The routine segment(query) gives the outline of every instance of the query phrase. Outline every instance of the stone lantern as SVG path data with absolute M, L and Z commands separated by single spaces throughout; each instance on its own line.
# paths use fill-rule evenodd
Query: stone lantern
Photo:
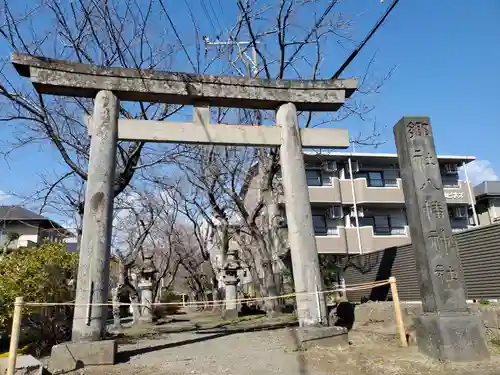
M 143 265 L 140 271 L 139 278 L 138 288 L 140 293 L 141 303 L 141 321 L 146 322 L 152 322 L 153 318 L 152 310 L 153 296 L 153 282 L 157 271 L 153 263 L 152 257 L 152 256 L 145 257 Z
M 226 256 L 226 260 L 223 266 L 224 276 L 223 274 L 223 279 L 225 286 L 225 308 L 224 319 L 234 319 L 238 317 L 238 313 L 237 304 L 235 300 L 237 299 L 236 287 L 239 282 L 238 271 L 242 268 L 239 258 L 237 250 L 228 250 Z

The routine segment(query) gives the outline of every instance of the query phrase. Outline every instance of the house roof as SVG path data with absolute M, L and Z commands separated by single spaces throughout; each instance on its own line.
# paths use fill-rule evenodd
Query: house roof
M 0 221 L 9 220 L 15 221 L 16 220 L 21 220 L 25 221 L 32 220 L 41 221 L 39 220 L 45 221 L 49 219 L 36 213 L 19 206 L 0 206 Z
M 46 217 L 29 210 L 20 206 L 0 206 L 0 222 L 7 221 L 40 222 L 45 222 L 51 225 L 55 229 L 62 230 L 68 235 L 72 235 L 74 234 L 65 229 L 58 223 Z
M 328 159 L 338 160 L 339 159 L 346 159 L 350 157 L 355 159 L 362 160 L 384 159 L 398 161 L 398 155 L 395 153 L 376 153 L 354 152 L 332 152 L 324 151 L 320 152 L 316 151 L 306 151 L 303 153 L 307 156 L 316 156 Z M 440 162 L 447 163 L 468 163 L 477 159 L 473 156 L 447 155 L 437 155 Z
M 474 186 L 474 191 L 476 198 L 482 197 L 493 196 L 500 196 L 500 181 L 485 181 L 480 184 L 475 187 Z

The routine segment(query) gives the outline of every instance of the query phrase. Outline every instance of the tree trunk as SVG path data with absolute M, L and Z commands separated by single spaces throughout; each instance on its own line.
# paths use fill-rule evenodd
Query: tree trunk
M 119 286 L 118 286 L 112 289 L 112 307 L 113 323 L 113 327 L 118 330 L 121 326 L 120 306 L 119 291 L 120 293 Z
M 119 268 L 119 279 L 117 287 L 117 296 L 123 295 L 121 294 L 128 292 L 131 303 L 132 308 L 133 320 L 133 325 L 139 322 L 141 314 L 141 310 L 139 305 L 140 301 L 139 296 L 137 290 L 131 282 L 129 278 L 130 266 L 124 264 L 120 261 Z
M 279 294 L 277 284 L 274 275 L 273 259 L 277 253 L 278 249 L 276 247 L 278 243 L 276 239 L 276 232 L 274 229 L 279 211 L 277 204 L 274 202 L 272 189 L 273 165 L 276 161 L 272 154 L 268 155 L 262 148 L 259 152 L 259 179 L 260 187 L 259 192 L 261 196 L 260 198 L 263 203 L 260 225 L 260 236 L 256 233 L 258 237 L 258 242 L 263 273 L 264 278 L 263 283 L 263 294 L 267 297 L 273 297 L 265 300 L 265 309 L 268 314 L 279 310 L 279 300 L 276 298 Z

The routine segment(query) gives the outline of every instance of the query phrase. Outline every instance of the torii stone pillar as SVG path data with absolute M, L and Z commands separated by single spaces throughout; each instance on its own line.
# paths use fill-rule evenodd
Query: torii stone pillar
M 113 195 L 113 184 L 115 172 L 116 156 L 116 148 L 118 132 L 119 101 L 112 91 L 98 91 L 95 100 L 93 118 L 94 131 L 92 135 L 91 142 L 83 221 L 83 231 L 81 240 L 74 316 L 72 334 L 72 341 L 76 342 L 101 340 L 105 332 L 105 324 L 108 311 L 108 306 L 81 306 L 88 303 L 100 304 L 108 302 L 109 271 L 112 225 Z
M 288 227 L 288 236 L 290 247 L 295 288 L 297 304 L 297 313 L 300 327 L 313 326 L 318 326 L 326 323 L 326 306 L 323 294 L 316 294 L 323 287 L 312 219 L 312 215 L 302 149 L 296 109 L 294 104 L 289 103 L 280 106 L 277 112 L 277 124 L 281 129 L 281 136 L 280 157 Z

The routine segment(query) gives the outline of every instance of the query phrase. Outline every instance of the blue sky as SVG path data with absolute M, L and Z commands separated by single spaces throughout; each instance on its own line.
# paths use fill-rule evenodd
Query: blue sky
M 383 128 L 382 139 L 387 142 L 376 149 L 380 152 L 396 152 L 392 136 L 392 126 L 404 115 L 422 115 L 431 117 L 438 153 L 445 154 L 474 155 L 480 161 L 470 170 L 473 179 L 496 178 L 500 173 L 500 160 L 498 150 L 500 107 L 498 103 L 500 82 L 500 52 L 498 48 L 500 5 L 499 0 L 482 0 L 474 2 L 462 0 L 419 1 L 401 0 L 389 18 L 354 62 L 344 73 L 345 77 L 362 75 L 369 60 L 377 54 L 371 71 L 380 77 L 396 67 L 391 77 L 382 88 L 380 94 L 364 99 L 375 108 L 368 117 Z M 49 145 L 43 144 L 17 151 L 6 161 L 0 158 L 0 191 L 27 194 L 39 184 L 39 172 L 58 174 L 66 169 L 55 151 Z M 347 0 L 339 6 L 349 15 L 355 14 L 352 36 L 359 40 L 364 36 L 390 2 L 375 0 Z M 189 52 L 193 52 L 194 32 L 186 14 L 185 1 L 165 2 L 172 19 L 186 43 Z M 235 9 L 233 0 L 204 0 L 216 29 L 234 24 Z M 349 53 L 333 45 L 322 68 L 326 78 L 334 72 Z M 193 0 L 193 10 L 203 33 L 213 37 L 216 31 L 206 16 L 200 0 Z M 351 118 L 337 125 L 354 132 L 368 126 L 357 119 Z M 180 53 L 176 58 L 176 67 L 180 70 L 189 66 L 184 54 Z M 7 140 L 13 136 L 11 130 L 0 124 L 0 139 Z M 3 42 L 0 46 L 0 56 L 5 59 L 10 51 Z M 375 151 L 372 147 L 356 151 Z

